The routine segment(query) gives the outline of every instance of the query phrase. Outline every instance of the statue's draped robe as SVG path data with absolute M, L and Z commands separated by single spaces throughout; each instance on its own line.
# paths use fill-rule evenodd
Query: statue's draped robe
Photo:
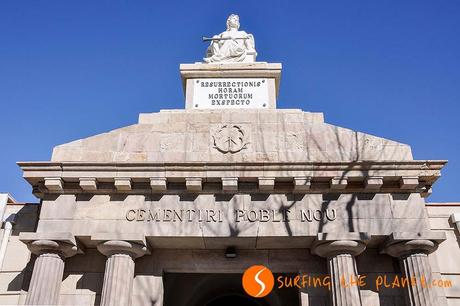
M 216 41 L 212 41 L 210 45 L 207 50 L 206 55 L 205 61 L 212 62 L 240 62 L 244 60 L 246 56 L 248 51 L 255 52 L 254 47 L 254 39 L 252 35 L 248 34 L 244 31 L 226 31 L 222 33 L 213 37 L 214 38 L 245 38 L 249 37 L 249 39 L 233 39 Z

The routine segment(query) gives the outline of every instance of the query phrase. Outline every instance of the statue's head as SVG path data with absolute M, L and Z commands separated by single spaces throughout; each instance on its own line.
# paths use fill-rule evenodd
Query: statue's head
M 238 30 L 240 26 L 239 20 L 239 16 L 235 14 L 232 14 L 228 17 L 227 22 L 227 31 L 231 29 L 232 28 L 236 28 Z

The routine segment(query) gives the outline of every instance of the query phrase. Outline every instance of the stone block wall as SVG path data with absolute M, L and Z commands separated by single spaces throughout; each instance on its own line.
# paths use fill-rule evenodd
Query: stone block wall
M 455 213 L 460 213 L 460 203 L 428 203 L 427 208 L 431 229 L 435 231 L 444 231 L 448 239 L 441 244 L 436 252 L 430 255 L 430 259 L 432 267 L 438 278 L 444 280 L 451 281 L 452 286 L 439 289 L 437 293 L 446 297 L 448 306 L 460 306 L 460 234 L 457 227 L 452 221 L 451 216 Z
M 21 305 L 24 303 L 29 281 L 32 273 L 34 258 L 30 253 L 25 244 L 19 240 L 19 232 L 35 232 L 38 220 L 39 204 L 13 204 L 7 206 L 5 213 L 5 218 L 16 213 L 16 223 L 13 228 L 12 234 L 8 243 L 5 257 L 0 272 L 0 305 Z M 4 229 L 0 230 L 0 239 L 3 239 Z

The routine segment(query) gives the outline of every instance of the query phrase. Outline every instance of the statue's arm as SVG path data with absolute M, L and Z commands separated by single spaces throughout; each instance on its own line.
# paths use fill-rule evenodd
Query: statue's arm
M 246 41 L 246 47 L 249 49 L 247 50 L 255 51 L 255 40 L 253 35 L 251 34 L 247 34 L 248 39 Z

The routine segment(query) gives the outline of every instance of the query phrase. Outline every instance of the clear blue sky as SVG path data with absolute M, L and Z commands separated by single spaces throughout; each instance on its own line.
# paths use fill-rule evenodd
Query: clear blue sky
M 448 159 L 449 163 L 428 201 L 460 201 L 458 178 L 460 171 L 460 142 L 458 121 L 460 117 L 460 1 L 368 1 L 207 1 L 94 1 L 40 1 L 2 0 L 0 4 L 0 140 L 0 191 L 8 191 L 21 201 L 36 201 L 16 162 L 50 160 L 53 146 L 135 123 L 140 112 L 155 112 L 165 108 L 183 108 L 184 104 L 178 69 L 178 64 L 199 61 L 206 48 L 200 36 L 219 33 L 225 29 L 225 20 L 230 13 L 239 13 L 242 29 L 254 34 L 260 61 L 279 62 L 284 64 L 278 108 L 300 108 L 306 111 L 325 112 L 326 122 L 410 144 L 416 159 Z

